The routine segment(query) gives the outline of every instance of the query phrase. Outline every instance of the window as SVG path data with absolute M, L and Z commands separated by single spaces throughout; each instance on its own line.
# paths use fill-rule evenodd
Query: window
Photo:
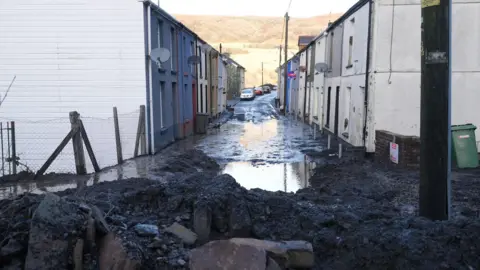
M 352 65 L 352 60 L 353 44 L 353 36 L 350 36 L 349 39 L 349 52 L 347 68 L 352 67 L 353 63 Z
M 204 78 L 207 79 L 207 57 L 208 55 L 206 51 L 205 50 L 204 57 Z
M 163 22 L 159 20 L 157 20 L 157 48 L 162 48 L 164 44 L 163 31 Z M 161 64 L 162 63 L 158 62 L 159 68 L 162 68 Z
M 172 71 L 176 70 L 176 50 L 177 52 L 175 45 L 176 39 L 175 34 L 175 30 L 176 29 L 172 28 L 170 30 L 170 49 L 171 55 L 170 59 L 171 67 Z
M 200 76 L 200 78 L 203 78 L 203 61 L 202 52 L 200 47 L 198 47 L 198 56 L 200 60 L 199 65 L 198 63 L 199 67 L 199 72 L 198 76 Z
M 330 36 L 329 48 L 328 63 L 328 70 L 331 71 L 332 69 L 333 60 L 333 56 L 334 38 L 334 33 L 332 32 Z
M 194 56 L 195 54 L 195 48 L 194 43 L 192 40 L 190 43 L 190 56 Z M 191 64 L 190 66 L 191 70 L 191 73 L 194 74 L 195 70 L 195 65 Z
M 165 82 L 161 81 L 163 82 L 160 82 L 160 106 L 161 104 L 160 113 L 160 120 L 161 128 L 164 129 L 165 127 L 166 122 L 164 117 L 165 117 L 166 98 L 165 87 Z

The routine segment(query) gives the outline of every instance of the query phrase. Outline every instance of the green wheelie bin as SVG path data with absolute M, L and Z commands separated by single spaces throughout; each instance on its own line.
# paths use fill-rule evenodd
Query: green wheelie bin
M 475 132 L 477 127 L 472 124 L 467 124 L 463 125 L 454 125 L 451 127 L 452 133 L 452 161 L 456 163 L 459 168 L 477 168 L 479 165 L 478 151 L 476 143 Z

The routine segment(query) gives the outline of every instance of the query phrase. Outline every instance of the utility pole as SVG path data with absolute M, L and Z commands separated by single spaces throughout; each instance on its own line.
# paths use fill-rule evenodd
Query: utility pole
M 452 0 L 431 0 L 422 2 L 422 47 L 421 54 L 422 58 L 421 83 L 421 115 L 420 136 L 421 144 L 419 200 L 419 215 L 435 220 L 447 220 L 450 214 L 451 182 L 450 176 L 451 172 L 451 67 L 451 12 Z
M 263 74 L 263 69 L 264 71 L 263 66 L 263 62 L 262 62 L 261 66 L 262 80 L 262 84 L 261 82 L 262 88 L 264 83 Z
M 287 63 L 288 55 L 287 56 L 288 50 L 288 25 L 289 19 L 288 12 L 286 12 L 285 17 L 285 35 L 284 54 L 284 100 L 283 105 L 284 115 L 288 114 L 287 113 L 286 103 L 287 99 L 287 89 L 288 71 L 288 67 Z
M 219 51 L 221 55 L 222 53 L 222 45 L 220 42 L 219 47 Z

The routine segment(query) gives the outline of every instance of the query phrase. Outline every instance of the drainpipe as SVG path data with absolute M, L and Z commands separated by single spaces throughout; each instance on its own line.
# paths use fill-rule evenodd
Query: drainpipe
M 146 6 L 146 20 L 148 20 L 144 23 L 145 35 L 146 35 L 145 42 L 146 73 L 147 81 L 147 89 L 149 97 L 149 112 L 146 116 L 150 123 L 150 127 L 148 129 L 150 132 L 149 137 L 147 141 L 149 145 L 149 153 L 153 155 L 155 151 L 154 136 L 154 130 L 153 107 L 153 98 L 152 75 L 152 64 L 150 59 L 151 43 L 151 7 L 148 3 Z M 144 121 L 147 123 L 147 120 Z
M 365 148 L 366 146 L 367 132 L 368 112 L 369 86 L 370 78 L 369 80 L 370 73 L 369 68 L 370 70 L 370 57 L 371 49 L 372 23 L 372 0 L 370 0 L 369 3 L 369 13 L 368 17 L 369 23 L 368 22 L 367 43 L 367 48 L 366 69 L 365 84 L 364 107 L 364 117 L 363 140 L 363 144 Z M 377 24 L 373 24 L 374 27 Z
M 305 56 L 306 60 L 305 61 L 305 69 L 306 67 L 305 74 L 305 78 L 304 93 L 304 97 L 303 112 L 303 116 L 302 122 L 305 122 L 306 110 L 307 92 L 307 85 L 308 79 L 307 81 L 308 59 L 308 50 L 309 49 L 305 50 Z

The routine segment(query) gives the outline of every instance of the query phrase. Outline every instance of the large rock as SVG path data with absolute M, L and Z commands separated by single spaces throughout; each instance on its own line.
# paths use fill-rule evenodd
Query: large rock
M 141 262 L 136 259 L 131 257 L 127 252 L 122 243 L 122 240 L 111 232 L 104 236 L 100 242 L 99 249 L 99 270 L 130 270 L 141 269 Z
M 25 270 L 34 270 L 50 269 L 54 270 L 61 269 L 72 269 L 73 256 L 72 252 L 77 241 L 84 234 L 87 217 L 80 209 L 79 205 L 61 198 L 53 194 L 46 194 L 33 215 L 31 222 L 27 256 L 25 262 Z
M 312 244 L 305 241 L 283 241 L 279 242 L 246 238 L 231 238 L 229 241 L 238 245 L 243 245 L 255 247 L 266 251 L 282 266 L 286 268 L 311 268 L 314 264 L 314 256 Z
M 228 240 L 220 240 L 218 241 L 213 241 L 191 251 L 189 263 L 189 268 L 192 270 L 213 270 L 236 269 L 265 270 L 267 265 L 267 254 L 265 250 L 253 246 L 236 244 Z

